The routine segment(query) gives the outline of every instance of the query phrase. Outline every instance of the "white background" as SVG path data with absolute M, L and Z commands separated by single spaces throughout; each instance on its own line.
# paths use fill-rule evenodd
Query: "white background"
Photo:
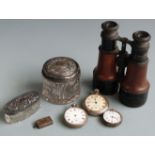
M 73 58 L 79 63 L 81 70 L 81 77 L 80 81 L 81 85 L 81 90 L 80 97 L 74 102 L 80 105 L 92 90 L 92 86 L 93 70 L 97 64 L 99 51 L 98 48 L 101 42 L 101 24 L 107 20 L 79 20 L 74 20 L 0 20 L 0 56 L 1 58 L 0 65 L 1 74 L 0 79 L 0 109 L 3 109 L 3 106 L 14 97 L 29 91 L 35 90 L 41 92 L 42 86 L 42 76 L 41 71 L 43 65 L 48 59 L 59 56 L 65 56 Z M 154 28 L 155 26 L 155 21 L 151 20 L 118 20 L 114 19 L 119 25 L 119 33 L 121 36 L 125 36 L 131 39 L 132 37 L 132 33 L 138 30 L 143 30 L 147 31 L 152 35 L 151 46 L 148 53 L 150 59 L 148 71 L 149 71 L 147 76 L 151 84 L 148 99 L 144 106 L 137 108 L 129 108 L 120 103 L 118 99 L 118 94 L 111 96 L 107 96 L 110 108 L 113 108 L 119 111 L 123 116 L 123 122 L 119 127 L 112 129 L 105 126 L 103 124 L 100 117 L 88 116 L 88 122 L 84 127 L 77 129 L 72 129 L 65 126 L 63 122 L 63 115 L 66 109 L 70 107 L 72 104 L 62 105 L 49 104 L 48 102 L 41 100 L 41 108 L 33 115 L 27 119 L 18 123 L 9 125 L 4 122 L 1 115 L 0 122 L 0 135 L 58 135 L 70 135 L 74 136 L 79 135 L 118 135 L 155 135 L 155 124 L 152 123 L 155 111 L 154 97 L 153 93 L 154 89 L 154 62 L 153 60 L 155 47 L 152 41 L 155 34 Z M 37 130 L 32 127 L 35 121 L 49 115 L 53 118 L 54 122 L 52 126 L 45 128 L 41 130 Z M 127 50 L 130 54 L 130 49 Z
M 4 0 L 0 2 L 0 18 L 74 18 L 102 18 L 100 19 L 111 18 L 139 18 L 154 18 L 154 1 L 131 0 L 129 1 L 119 0 L 109 1 L 111 0 L 105 1 L 101 0 L 99 1 L 95 0 L 93 1 L 89 0 L 85 0 L 72 1 L 74 0 L 66 1 L 58 0 L 54 1 L 50 0 L 49 1 L 43 0 L 44 1 L 34 0 L 24 0 L 26 1 L 18 0 Z M 0 154 L 21 154 L 25 155 L 30 154 L 51 154 L 113 154 L 117 154 L 121 155 L 128 154 L 154 154 L 154 137 L 75 137 L 12 137 L 1 137 L 0 140 Z

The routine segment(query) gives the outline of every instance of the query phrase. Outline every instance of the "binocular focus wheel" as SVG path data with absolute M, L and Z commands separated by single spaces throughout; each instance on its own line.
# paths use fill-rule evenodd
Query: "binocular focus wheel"
M 119 94 L 119 100 L 125 105 L 129 107 L 139 107 L 143 105 L 144 105 L 145 101 L 146 102 L 148 94 L 148 91 L 144 93 L 138 94 L 134 94 L 127 92 L 122 89 L 120 89 Z

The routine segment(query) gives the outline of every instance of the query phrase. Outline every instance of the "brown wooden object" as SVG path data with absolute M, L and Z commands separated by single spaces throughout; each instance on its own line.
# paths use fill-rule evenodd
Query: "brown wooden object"
M 112 21 L 108 21 L 102 24 L 102 28 L 103 30 L 101 34 L 102 42 L 101 46 L 99 48 L 99 55 L 98 64 L 93 73 L 93 88 L 96 89 L 96 88 L 100 90 L 100 92 L 104 94 L 109 95 L 116 93 L 118 89 L 117 74 L 117 59 L 118 49 L 116 45 L 116 40 L 118 37 L 118 31 L 117 33 L 118 28 L 118 24 Z
M 149 47 L 150 36 L 147 32 L 143 31 L 138 31 L 133 34 L 133 38 L 134 40 L 131 45 L 132 47 L 131 55 L 130 56 L 128 61 L 127 70 L 126 74 L 123 80 L 120 84 L 119 98 L 122 103 L 128 106 L 133 107 L 138 107 L 144 104 L 145 103 L 147 98 L 150 85 L 147 79 L 147 73 L 148 59 L 147 54 Z

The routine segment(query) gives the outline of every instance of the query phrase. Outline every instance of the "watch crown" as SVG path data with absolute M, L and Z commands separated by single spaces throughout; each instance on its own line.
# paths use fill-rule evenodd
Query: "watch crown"
M 99 94 L 100 93 L 99 89 L 95 89 L 93 93 L 95 94 Z
M 74 103 L 74 104 L 71 105 L 71 107 L 77 107 L 78 105 Z

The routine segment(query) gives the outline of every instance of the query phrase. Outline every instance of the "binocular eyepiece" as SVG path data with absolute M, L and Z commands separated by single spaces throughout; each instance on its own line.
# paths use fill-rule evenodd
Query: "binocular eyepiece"
M 109 40 L 116 40 L 118 37 L 118 30 L 119 26 L 116 22 L 110 21 L 103 23 L 101 26 L 103 30 L 101 34 L 101 37 L 106 39 Z
M 119 90 L 119 98 L 122 103 L 128 106 L 133 107 L 137 107 L 143 105 L 146 101 L 150 85 L 146 77 L 147 73 L 148 58 L 147 55 L 150 44 L 149 42 L 151 38 L 150 33 L 143 31 L 138 31 L 133 34 L 133 41 L 126 38 L 120 37 L 118 31 L 119 25 L 115 22 L 111 21 L 107 21 L 102 24 L 102 29 L 101 36 L 102 40 L 101 44 L 99 48 L 99 56 L 98 63 L 93 73 L 93 85 L 94 89 L 97 88 L 101 91 L 100 92 L 106 95 L 111 95 L 117 93 Z M 131 46 L 131 55 L 126 50 L 126 46 L 127 44 Z M 122 44 L 122 49 L 119 51 L 117 43 L 119 40 Z
M 138 31 L 134 33 L 133 34 L 133 38 L 134 40 L 132 46 L 133 50 L 132 48 L 132 56 L 135 61 L 144 61 L 148 59 L 147 56 L 147 54 L 150 44 L 149 42 L 151 38 L 150 34 L 144 31 Z
M 116 48 L 116 41 L 118 37 L 118 29 L 119 27 L 117 23 L 112 21 L 108 21 L 104 23 L 103 23 L 101 27 L 102 27 L 103 31 L 101 33 L 102 43 L 100 48 L 105 49 L 103 50 L 111 51 Z

